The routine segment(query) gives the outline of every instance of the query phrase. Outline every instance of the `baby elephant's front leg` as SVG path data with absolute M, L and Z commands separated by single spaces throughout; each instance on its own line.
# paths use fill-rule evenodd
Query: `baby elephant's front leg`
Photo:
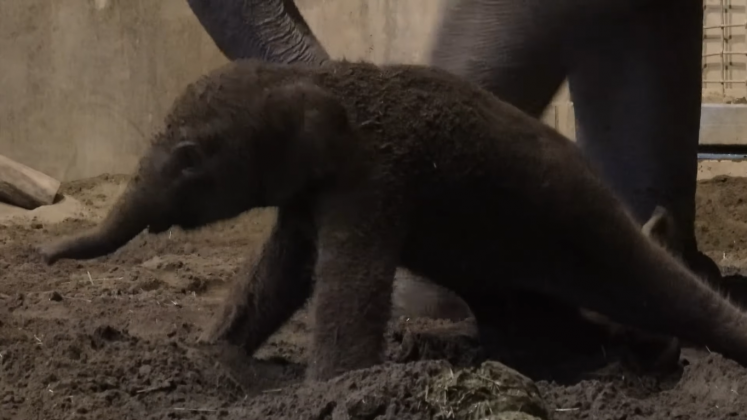
M 243 347 L 248 354 L 252 354 L 303 305 L 311 293 L 311 285 L 315 254 L 315 238 L 313 232 L 309 231 L 310 222 L 305 213 L 293 208 L 280 208 L 276 224 L 258 259 L 247 260 L 242 268 L 213 325 L 201 338 L 202 343 L 214 343 L 221 341 Z
M 380 362 L 384 343 L 384 333 L 391 310 L 391 296 L 394 277 L 399 255 L 399 235 L 395 227 L 373 221 L 362 215 L 353 223 L 341 223 L 337 220 L 320 228 L 313 307 L 315 326 L 307 378 L 311 380 L 326 380 L 350 370 L 367 368 Z

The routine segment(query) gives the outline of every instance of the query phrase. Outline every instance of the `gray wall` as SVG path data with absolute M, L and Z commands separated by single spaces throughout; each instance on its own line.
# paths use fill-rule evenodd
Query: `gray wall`
M 150 134 L 157 129 L 170 103 L 184 85 L 225 60 L 204 32 L 184 0 L 1 0 L 0 6 L 0 153 L 60 179 L 69 180 L 92 176 L 105 172 L 124 173 L 131 171 Z M 298 5 L 333 56 L 368 60 L 418 62 L 423 60 L 427 42 L 441 2 L 416 0 L 300 0 Z
M 0 4 L 0 144 L 0 153 L 61 179 L 86 177 L 104 172 L 127 172 L 132 168 L 150 133 L 163 115 L 170 102 L 184 84 L 224 60 L 201 29 L 183 0 L 2 0 Z

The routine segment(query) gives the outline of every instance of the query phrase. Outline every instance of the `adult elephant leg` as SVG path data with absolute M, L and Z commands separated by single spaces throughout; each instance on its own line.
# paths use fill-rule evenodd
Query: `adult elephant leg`
M 434 47 L 430 56 L 430 63 L 474 82 L 529 114 L 537 117 L 544 111 L 566 76 L 565 63 L 561 48 L 564 44 L 561 40 L 562 26 L 559 21 L 550 18 L 528 2 L 509 0 L 486 1 L 480 0 L 458 0 L 444 10 L 443 19 L 436 35 Z M 551 3 L 535 1 L 534 3 Z
M 669 0 L 570 0 L 558 1 L 536 0 L 452 0 L 445 9 L 430 56 L 430 63 L 474 82 L 529 114 L 538 117 L 545 109 L 567 75 L 568 54 L 575 46 L 568 43 L 574 33 L 604 21 L 625 19 L 641 10 Z
M 702 3 L 695 1 L 662 3 L 642 11 L 629 20 L 618 22 L 614 25 L 599 25 L 581 40 L 579 53 L 575 57 L 568 77 L 577 120 L 577 139 L 580 146 L 593 160 L 605 179 L 627 204 L 640 222 L 644 223 L 658 204 L 670 210 L 682 243 L 666 245 L 682 255 L 692 269 L 713 279 L 721 276 L 715 263 L 697 250 L 694 230 L 696 175 L 701 102 Z

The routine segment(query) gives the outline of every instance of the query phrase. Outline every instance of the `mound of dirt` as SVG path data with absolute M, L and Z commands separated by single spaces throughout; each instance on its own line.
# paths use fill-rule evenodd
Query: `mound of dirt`
M 0 419 L 219 419 L 391 419 L 470 418 L 637 419 L 675 418 L 682 420 L 740 418 L 747 409 L 747 369 L 706 350 L 684 349 L 677 370 L 655 373 L 634 367 L 625 344 L 608 340 L 592 328 L 551 310 L 521 315 L 529 321 L 518 327 L 512 324 L 490 336 L 498 345 L 478 336 L 473 324 L 426 320 L 393 319 L 388 332 L 387 362 L 374 368 L 351 372 L 320 385 L 303 382 L 309 335 L 307 311 L 301 310 L 251 359 L 235 349 L 196 346 L 196 339 L 210 321 L 243 257 L 260 247 L 276 217 L 272 211 L 256 211 L 193 233 L 176 230 L 159 235 L 140 235 L 113 255 L 89 261 L 62 261 L 49 268 L 34 253 L 32 247 L 53 237 L 93 226 L 123 189 L 127 177 L 105 176 L 63 185 L 64 201 L 29 212 L 0 207 L 0 378 Z M 718 178 L 698 184 L 697 235 L 704 252 L 716 259 L 735 284 L 744 285 L 747 250 L 747 179 Z M 498 359 L 526 376 L 504 366 L 487 360 Z

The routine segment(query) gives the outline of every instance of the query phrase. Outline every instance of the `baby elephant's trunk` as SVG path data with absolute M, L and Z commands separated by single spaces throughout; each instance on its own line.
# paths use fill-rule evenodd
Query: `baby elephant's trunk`
M 61 259 L 90 259 L 109 254 L 115 251 L 128 242 L 146 228 L 150 219 L 150 209 L 154 207 L 154 203 L 147 201 L 147 194 L 142 188 L 138 188 L 136 182 L 131 182 L 127 189 L 117 201 L 104 220 L 96 227 L 81 234 L 71 236 L 40 247 L 39 251 L 46 263 L 50 265 Z

